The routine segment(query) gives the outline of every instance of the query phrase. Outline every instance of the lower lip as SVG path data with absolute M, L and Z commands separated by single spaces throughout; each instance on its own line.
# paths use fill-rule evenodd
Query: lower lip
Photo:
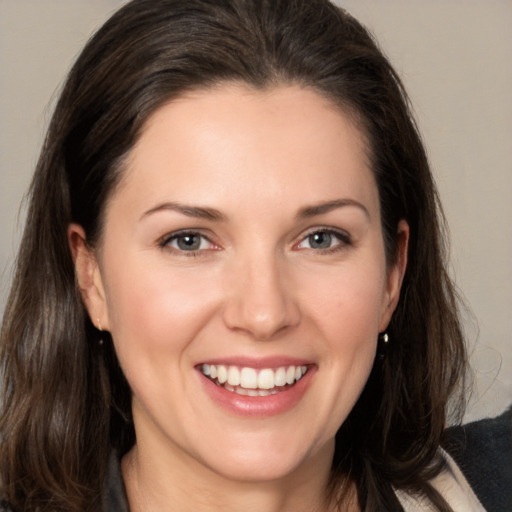
M 315 371 L 314 367 L 310 367 L 304 376 L 292 386 L 273 395 L 253 397 L 238 394 L 234 392 L 226 390 L 223 386 L 218 385 L 198 371 L 204 387 L 207 393 L 214 402 L 218 405 L 232 413 L 239 416 L 256 417 L 268 417 L 281 414 L 290 410 L 298 404 L 303 397 L 312 380 Z

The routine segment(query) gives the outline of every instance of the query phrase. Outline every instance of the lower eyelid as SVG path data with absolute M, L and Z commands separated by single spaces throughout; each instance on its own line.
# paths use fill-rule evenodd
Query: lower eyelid
M 315 249 L 319 252 L 323 250 L 323 251 L 327 251 L 331 249 L 334 249 L 339 246 L 343 246 L 350 245 L 352 242 L 351 238 L 349 234 L 332 229 L 325 228 L 325 229 L 320 228 L 311 231 L 302 237 L 300 241 L 296 246 L 299 246 L 311 236 L 317 233 L 324 233 L 329 234 L 338 240 L 337 244 L 331 247 L 323 249 Z
M 163 237 L 158 240 L 158 246 L 164 249 L 173 250 L 182 254 L 191 256 L 191 255 L 204 252 L 210 250 L 217 250 L 220 248 L 208 237 L 201 233 L 190 231 L 184 231 L 182 232 L 172 233 Z M 318 249 L 307 247 L 304 249 L 311 249 L 317 252 L 325 252 L 346 246 L 351 245 L 352 241 L 351 236 L 347 233 L 341 232 L 333 229 L 329 229 L 315 229 L 304 235 L 301 239 L 295 246 L 297 248 L 307 240 L 308 238 L 316 233 L 327 233 L 334 237 L 337 241 L 334 246 L 322 249 Z M 207 247 L 189 250 L 184 250 L 177 247 L 173 247 L 171 244 L 181 237 L 185 237 L 186 236 L 198 236 L 204 241 L 201 245 L 206 242 Z
M 200 256 L 205 256 L 213 251 L 217 251 L 222 248 L 217 244 L 207 235 L 201 232 L 189 230 L 181 230 L 179 231 L 170 233 L 159 239 L 157 243 L 159 248 L 175 254 L 177 256 L 195 257 Z M 201 238 L 201 243 L 199 248 L 195 249 L 183 249 L 177 246 L 177 240 L 181 237 L 185 237 L 188 236 L 196 236 Z
M 206 240 L 211 245 L 211 241 L 204 235 L 200 233 L 192 232 L 177 232 L 179 233 L 174 233 L 167 235 L 163 237 L 159 240 L 159 245 L 164 246 L 168 246 L 172 243 L 183 237 L 190 236 L 196 236 L 202 239 L 202 240 Z

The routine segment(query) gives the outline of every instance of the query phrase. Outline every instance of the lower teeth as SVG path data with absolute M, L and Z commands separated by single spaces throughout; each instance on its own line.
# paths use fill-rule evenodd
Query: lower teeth
M 269 390 L 259 389 L 248 389 L 237 386 L 236 387 L 232 386 L 227 383 L 221 385 L 217 380 L 216 383 L 217 385 L 231 392 L 233 392 L 243 396 L 259 397 L 260 396 L 262 397 L 276 394 L 282 391 L 289 386 L 285 386 L 280 389 L 274 388 Z

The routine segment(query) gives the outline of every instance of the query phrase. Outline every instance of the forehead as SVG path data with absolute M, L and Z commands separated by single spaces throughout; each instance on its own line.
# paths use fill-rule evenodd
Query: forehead
M 295 86 L 282 86 L 260 91 L 237 84 L 226 84 L 214 88 L 190 92 L 172 100 L 155 111 L 146 122 L 138 141 L 125 163 L 125 171 L 116 195 L 129 185 L 133 192 L 148 193 L 155 201 L 173 199 L 162 196 L 184 193 L 183 200 L 207 203 L 215 197 L 214 191 L 229 187 L 234 195 L 252 191 L 278 199 L 293 192 L 311 192 L 310 203 L 330 196 L 333 184 L 343 175 L 355 189 L 374 184 L 373 174 L 370 170 L 365 137 L 351 117 L 333 102 L 311 89 Z
M 363 126 L 353 109 L 328 97 L 325 93 L 307 86 L 291 85 L 278 85 L 261 89 L 243 83 L 227 82 L 215 86 L 188 91 L 165 103 L 149 116 L 143 126 L 139 140 L 151 137 L 156 125 L 162 125 L 172 117 L 181 122 L 187 117 L 187 122 L 196 125 L 207 122 L 213 127 L 219 128 L 236 119 L 240 127 L 250 125 L 255 132 L 261 127 L 267 131 L 273 128 L 279 130 L 283 128 L 289 129 L 290 125 L 296 124 L 297 128 L 311 127 L 311 137 L 318 127 L 314 125 L 319 121 L 334 136 L 338 135 L 342 125 L 356 132 L 362 148 L 368 144 Z M 168 122 L 166 128 L 172 128 Z

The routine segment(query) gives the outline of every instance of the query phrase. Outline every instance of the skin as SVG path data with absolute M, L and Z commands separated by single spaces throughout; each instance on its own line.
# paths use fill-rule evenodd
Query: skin
M 123 458 L 123 473 L 132 510 L 177 510 L 268 511 L 327 510 L 325 490 L 333 454 L 335 433 L 348 415 L 366 383 L 374 361 L 378 333 L 384 331 L 397 304 L 406 262 L 408 227 L 404 221 L 397 228 L 399 247 L 397 261 L 386 263 L 377 187 L 365 153 L 364 136 L 345 114 L 317 93 L 305 88 L 286 86 L 258 92 L 240 85 L 230 84 L 184 96 L 163 106 L 151 116 L 129 158 L 122 181 L 108 202 L 104 230 L 98 248 L 89 250 L 82 227 L 70 225 L 69 236 L 81 292 L 93 323 L 111 332 L 119 360 L 132 389 L 137 445 Z M 307 359 L 313 369 L 305 392 L 298 403 L 284 413 L 263 417 L 245 417 L 221 407 L 206 393 L 197 364 L 212 359 L 220 360 L 234 356 L 255 358 L 285 356 Z M 180 248 L 175 233 L 183 229 L 199 233 L 200 249 L 192 254 Z M 178 204 L 215 210 L 214 218 L 199 217 L 174 207 Z M 312 231 L 331 237 L 328 249 L 315 246 Z M 349 506 L 357 510 L 357 504 L 349 492 Z M 327 209 L 309 208 L 333 202 Z

